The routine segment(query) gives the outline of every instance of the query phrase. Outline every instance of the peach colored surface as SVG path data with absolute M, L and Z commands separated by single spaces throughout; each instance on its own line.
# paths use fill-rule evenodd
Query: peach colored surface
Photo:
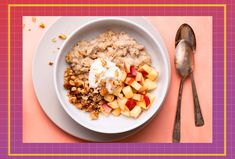
M 180 79 L 175 70 L 173 60 L 175 52 L 174 45 L 174 40 L 177 29 L 183 23 L 187 23 L 191 25 L 195 32 L 197 39 L 197 50 L 195 56 L 195 78 L 202 111 L 205 121 L 205 125 L 202 127 L 194 127 L 194 114 L 191 84 L 189 78 L 185 83 L 183 93 L 181 119 L 181 142 L 212 142 L 212 17 L 146 17 L 160 33 L 168 50 L 170 58 L 172 73 L 171 72 L 172 77 L 166 101 L 159 113 L 148 126 L 136 134 L 120 142 L 171 142 L 172 138 L 173 123 L 175 115 L 178 90 Z M 33 23 L 30 17 L 25 17 L 22 22 L 26 25 L 23 31 L 23 142 L 85 142 L 77 138 L 71 136 L 60 129 L 50 121 L 41 108 L 38 102 L 34 92 L 31 76 L 32 60 L 34 54 L 39 40 L 45 31 L 56 21 L 58 17 L 41 17 L 37 19 L 37 23 L 42 22 L 46 24 L 46 28 L 42 29 L 38 28 L 38 25 Z

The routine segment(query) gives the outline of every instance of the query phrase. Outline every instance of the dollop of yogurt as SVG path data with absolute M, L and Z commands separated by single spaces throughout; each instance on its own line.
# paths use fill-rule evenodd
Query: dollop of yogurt
M 110 94 L 111 93 L 112 93 L 111 87 L 110 80 L 114 81 L 115 80 L 120 80 L 121 76 L 121 70 L 117 67 L 115 63 L 111 62 L 110 60 L 104 59 L 96 59 L 91 65 L 89 73 L 88 82 L 89 80 L 89 86 L 92 88 L 97 88 L 99 85 L 102 79 L 106 81 L 106 88 Z

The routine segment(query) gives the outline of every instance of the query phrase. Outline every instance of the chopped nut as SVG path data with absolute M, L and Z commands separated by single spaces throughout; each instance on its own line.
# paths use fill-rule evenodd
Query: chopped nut
M 79 80 L 80 79 L 75 79 L 74 84 L 75 82 L 75 85 L 79 87 L 79 86 L 83 85 L 83 81 Z
M 52 38 L 52 40 L 51 41 L 55 43 L 57 41 L 56 38 Z
M 64 40 L 68 37 L 66 35 L 62 34 L 61 33 L 58 37 L 63 40 Z
M 31 29 L 28 29 L 28 31 L 31 31 Z
M 75 85 L 74 81 L 70 80 L 69 83 L 70 85 L 75 86 Z
M 77 102 L 77 98 L 75 97 L 70 97 L 69 100 L 70 103 L 76 103 Z
M 71 76 L 71 79 L 74 80 L 77 78 L 75 76 Z
M 43 29 L 45 28 L 45 24 L 42 23 L 38 26 Z
M 108 64 L 107 63 L 102 57 L 101 62 L 103 67 L 104 67 Z
M 53 62 L 49 61 L 51 62 L 48 62 L 49 65 L 53 65 Z
M 119 73 L 117 69 L 115 72 L 115 77 L 118 77 L 119 75 Z
M 72 87 L 71 90 L 72 91 L 76 91 L 78 89 L 76 87 Z
M 82 104 L 80 103 L 78 103 L 74 105 L 76 106 L 76 107 L 80 109 L 82 108 Z
M 32 22 L 36 23 L 34 22 L 36 22 L 36 17 L 32 17 Z
M 100 77 L 100 74 L 97 73 L 96 75 L 95 73 L 95 77 L 98 78 Z
M 115 80 L 114 82 L 113 80 L 113 84 L 116 86 L 122 85 L 121 84 L 120 82 Z
M 97 120 L 98 118 L 98 114 L 99 116 L 98 112 L 94 111 L 93 110 L 90 114 L 91 119 L 93 120 Z
M 82 99 L 87 100 L 89 98 L 86 96 L 82 96 Z

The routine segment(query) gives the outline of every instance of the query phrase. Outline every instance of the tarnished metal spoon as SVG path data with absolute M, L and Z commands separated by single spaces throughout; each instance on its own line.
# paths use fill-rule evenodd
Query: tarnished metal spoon
M 177 31 L 175 38 L 175 47 L 176 47 L 180 40 L 184 39 L 189 42 L 193 50 L 196 50 L 196 37 L 194 32 L 190 25 L 189 25 L 185 23 L 181 25 Z
M 179 42 L 180 41 L 183 39 L 186 40 L 191 46 L 194 53 L 196 49 L 196 37 L 194 32 L 190 25 L 186 24 L 182 24 L 178 30 L 175 39 L 175 48 Z M 199 101 L 197 92 L 194 78 L 193 73 L 193 69 L 190 75 L 191 80 L 192 88 L 194 103 L 194 111 L 195 125 L 198 126 L 203 126 L 204 124 L 204 120 L 202 115 Z
M 174 62 L 176 69 L 177 73 L 180 75 L 181 79 L 178 96 L 177 107 L 177 109 L 174 123 L 173 136 L 173 142 L 180 142 L 180 125 L 181 104 L 182 96 L 183 86 L 185 79 L 189 76 L 193 69 L 193 55 L 192 57 L 193 51 L 190 44 L 190 43 L 185 40 L 180 40 L 182 41 L 179 41 L 177 46 L 176 48 L 176 52 Z

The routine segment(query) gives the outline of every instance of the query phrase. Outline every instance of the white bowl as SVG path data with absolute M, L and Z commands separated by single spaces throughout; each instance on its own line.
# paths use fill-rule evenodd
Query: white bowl
M 136 24 L 129 20 L 123 18 L 111 17 L 104 18 L 100 18 L 92 21 L 82 26 L 73 32 L 66 40 L 62 46 L 58 55 L 55 62 L 54 73 L 54 82 L 56 93 L 60 102 L 64 109 L 76 122 L 85 127 L 96 132 L 113 134 L 126 132 L 134 129 L 142 125 L 146 122 L 152 117 L 156 114 L 163 102 L 167 93 L 170 79 L 170 66 L 169 61 L 168 54 L 166 50 L 160 41 L 162 39 L 159 37 L 154 37 L 144 28 Z M 116 31 L 123 31 L 127 33 L 131 36 L 135 38 L 139 43 L 143 44 L 150 55 L 152 60 L 152 64 L 160 73 L 159 79 L 157 83 L 158 87 L 152 93 L 157 97 L 152 105 L 148 110 L 143 112 L 137 119 L 128 118 L 124 116 L 114 117 L 116 116 L 111 115 L 107 117 L 101 114 L 98 120 L 91 120 L 88 113 L 86 113 L 78 109 L 74 106 L 68 101 L 67 92 L 63 87 L 64 77 L 64 71 L 68 65 L 65 60 L 66 55 L 79 40 L 90 39 L 94 38 L 98 35 L 104 32 L 109 29 Z

